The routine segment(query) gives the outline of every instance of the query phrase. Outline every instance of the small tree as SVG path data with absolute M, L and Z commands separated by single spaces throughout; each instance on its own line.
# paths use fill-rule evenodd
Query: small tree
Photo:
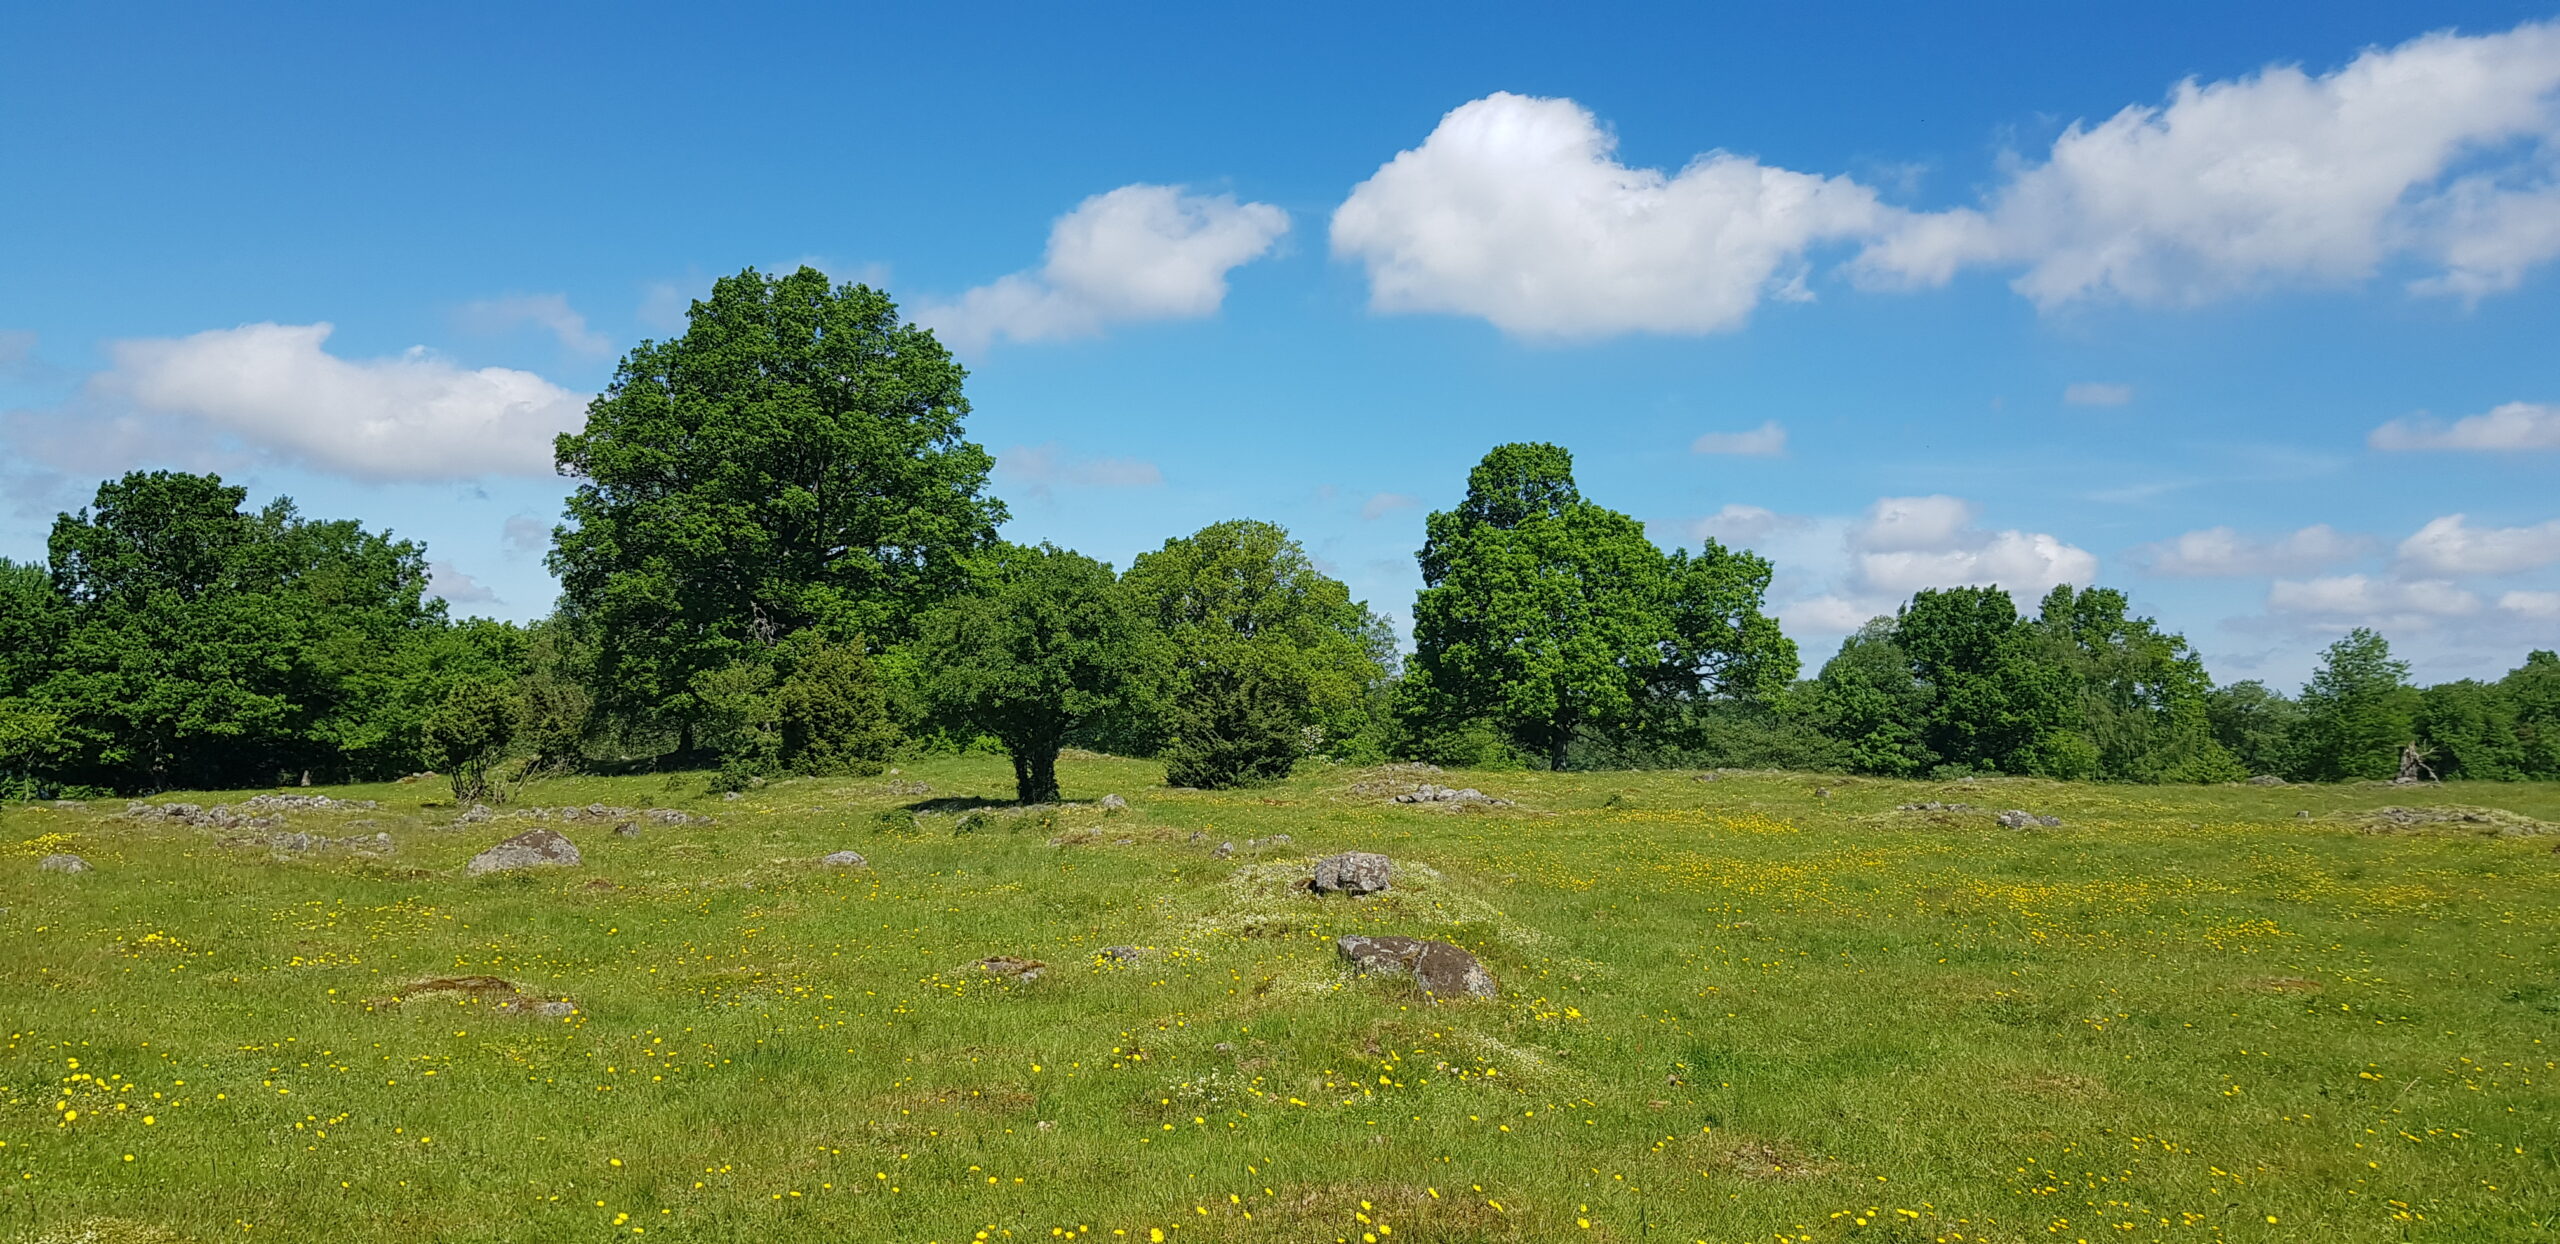
M 1578 737 L 1663 727 L 1692 699 L 1773 697 L 1793 681 L 1798 667 L 1795 647 L 1760 610 L 1771 572 L 1768 561 L 1709 540 L 1700 554 L 1665 553 L 1650 541 L 1641 522 L 1584 500 L 1573 479 L 1570 453 L 1552 444 L 1496 446 L 1470 474 L 1466 497 L 1455 510 L 1431 514 L 1419 561 L 1425 585 L 1414 604 L 1415 662 L 1426 686 L 1460 716 L 1482 718 L 1558 770 L 1566 767 Z
M 791 772 L 812 775 L 870 776 L 881 772 L 898 736 L 890 714 L 887 691 L 860 642 L 830 643 L 814 632 L 803 631 L 781 646 L 789 667 L 773 692 L 782 763 Z
M 1168 659 L 1164 721 L 1169 783 L 1214 789 L 1285 776 L 1312 744 L 1357 734 L 1392 658 L 1392 641 L 1385 622 L 1352 598 L 1346 585 L 1318 571 L 1298 543 L 1274 523 L 1243 520 L 1218 523 L 1138 557 L 1122 581 L 1136 608 L 1162 639 Z
M 1037 548 L 1005 547 L 987 559 L 981 592 L 949 602 L 923 617 L 916 652 L 926 695 L 936 710 L 959 726 L 997 738 L 1013 759 L 1019 803 L 1032 804 L 1058 801 L 1057 755 L 1073 728 L 1118 706 L 1155 667 L 1153 644 L 1108 565 L 1045 543 Z
M 430 759 L 444 767 L 457 801 L 470 802 L 504 798 L 503 788 L 494 778 L 513 746 L 516 730 L 516 707 L 504 685 L 477 679 L 458 683 L 428 716 L 424 728 Z
M 2290 776 L 2313 780 L 2386 780 L 2397 774 L 2400 749 L 2415 739 L 2420 697 L 2407 683 L 2408 663 L 2392 658 L 2387 641 L 2371 629 L 2357 628 L 2325 650 L 2322 665 L 2303 689 Z

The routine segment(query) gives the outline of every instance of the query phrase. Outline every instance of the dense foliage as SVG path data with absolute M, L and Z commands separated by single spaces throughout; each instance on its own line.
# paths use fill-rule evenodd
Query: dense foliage
M 448 617 L 428 591 L 424 548 L 351 521 L 306 519 L 284 498 L 250 510 L 246 490 L 210 475 L 140 471 L 102 484 L 88 508 L 58 517 L 43 565 L 0 561 L 0 798 L 353 780 L 438 769 L 460 799 L 500 801 L 544 773 L 697 768 L 726 790 L 797 774 L 875 774 L 901 753 L 1003 748 L 1026 802 L 1057 799 L 1056 758 L 1068 745 L 1159 757 L 1170 785 L 1216 788 L 1283 779 L 1308 757 L 1485 766 L 1778 768 L 1910 776 L 1997 773 L 2127 782 L 2560 778 L 2560 655 L 2538 650 L 2505 677 L 2417 688 L 2382 636 L 2360 629 L 2336 641 L 2297 697 L 2250 680 L 2216 688 L 2192 647 L 2108 587 L 2055 587 L 2029 612 L 1996 585 L 1926 590 L 1849 636 L 1812 679 L 1798 681 L 1798 651 L 1764 609 L 1771 563 L 1717 543 L 1665 551 L 1635 519 L 1584 498 L 1561 446 L 1497 445 L 1469 474 L 1462 500 L 1427 519 L 1409 665 L 1401 670 L 1390 627 L 1274 523 L 1222 521 L 1136 557 L 1126 574 L 1072 551 L 998 543 L 1005 507 L 985 492 L 993 459 L 963 436 L 963 369 L 881 292 L 804 269 L 779 278 L 749 270 L 717 282 L 679 337 L 633 348 L 556 459 L 577 484 L 549 560 L 564 589 L 555 614 L 530 625 Z
M 1212 789 L 1287 777 L 1300 756 L 1354 744 L 1363 733 L 1368 703 L 1385 681 L 1395 652 L 1387 623 L 1352 598 L 1346 585 L 1319 572 L 1300 546 L 1275 524 L 1241 520 L 1219 523 L 1137 557 L 1124 579 L 1134 605 L 1164 639 L 1164 747 L 1171 784 Z
M 1794 645 L 1760 609 L 1772 569 L 1764 559 L 1708 541 L 1700 554 L 1661 551 L 1635 520 L 1581 498 L 1566 450 L 1546 443 L 1497 446 L 1471 473 L 1465 498 L 1456 510 L 1431 514 L 1419 560 L 1425 585 L 1415 604 L 1414 695 L 1426 714 L 1486 721 L 1518 747 L 1560 769 L 1569 766 L 1572 744 L 1586 735 L 1660 732 L 1683 706 L 1702 698 L 1759 698 L 1775 694 L 1794 678 L 1798 664 Z
M 993 458 L 961 435 L 963 371 L 929 332 L 903 321 L 888 296 L 861 284 L 837 287 L 808 267 L 779 278 L 749 270 L 717 282 L 680 337 L 633 348 L 590 410 L 584 430 L 558 438 L 558 469 L 579 480 L 549 561 L 562 583 L 561 609 L 592 626 L 597 707 L 627 728 L 655 725 L 676 734 L 679 752 L 725 751 L 702 736 L 707 728 L 737 736 L 743 686 L 776 677 L 766 650 L 808 628 L 838 643 L 904 641 L 921 613 L 966 587 L 966 555 L 987 546 L 1006 511 L 983 491 Z

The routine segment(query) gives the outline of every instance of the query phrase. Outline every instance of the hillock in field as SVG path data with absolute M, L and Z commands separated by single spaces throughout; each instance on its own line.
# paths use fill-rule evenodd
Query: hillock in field
M 128 816 L 124 800 L 0 807 L 0 1241 L 649 1240 L 1549 1241 L 2522 1240 L 2554 1230 L 2560 1063 L 2560 789 L 2545 785 L 2116 787 L 2017 780 L 1929 783 L 1766 773 L 1454 773 L 1311 767 L 1282 784 L 1223 794 L 1164 789 L 1158 765 L 1071 753 L 1059 771 L 1069 804 L 1017 810 L 1003 758 L 924 760 L 885 777 L 779 781 L 726 800 L 650 777 L 542 781 L 483 817 L 434 780 L 312 791 L 378 806 L 235 809 L 248 792 L 182 797 L 231 814 Z M 1346 933 L 1445 939 L 1475 954 L 1500 984 L 1495 999 L 1434 1003 L 1401 978 L 1353 975 L 1335 948 Z M 1357 899 L 1303 890 L 1319 857 L 1356 849 L 1392 858 L 1392 889 Z M 467 875 L 476 853 L 536 827 L 568 837 L 579 864 Z M 1395 802 L 1425 784 L 1489 797 Z M 2001 825 L 2012 809 L 2061 822 Z

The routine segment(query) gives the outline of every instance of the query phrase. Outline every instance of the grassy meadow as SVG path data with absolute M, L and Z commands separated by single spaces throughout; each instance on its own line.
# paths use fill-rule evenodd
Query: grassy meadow
M 716 818 L 705 826 L 550 821 L 586 854 L 582 867 L 466 878 L 469 856 L 537 821 L 464 824 L 438 782 L 327 790 L 380 809 L 289 813 L 281 830 L 392 836 L 387 859 L 222 844 L 229 831 L 119 817 L 124 801 L 0 808 L 0 1241 L 1035 1241 L 2249 1241 L 2560 1239 L 2560 838 L 2451 825 L 2377 832 L 2365 813 L 2384 805 L 2474 805 L 2560 822 L 2553 786 L 2127 788 L 2012 781 L 1933 784 L 1767 774 L 1404 773 L 1334 767 L 1245 793 L 1168 791 L 1155 765 L 1082 755 L 1061 766 L 1071 805 L 1023 813 L 992 806 L 1012 781 L 1000 756 L 915 762 L 893 777 L 783 782 L 726 802 L 656 778 L 567 779 L 529 787 L 514 806 L 674 806 Z M 1346 976 L 1331 941 L 1344 932 L 1416 933 L 1471 948 L 1502 982 L 1498 1000 L 1432 1005 L 1396 982 Z M 1312 898 L 1294 887 L 1318 855 L 1355 848 L 1396 859 L 1396 889 L 1371 899 Z M 404 996 L 408 982 L 472 974 L 579 1006 L 566 1020 L 507 1014 L 474 994 Z M 1473 810 L 1386 802 L 1419 779 L 1480 788 L 1516 806 Z M 999 981 L 972 965 L 997 954 L 1045 962 L 1036 980 Z M 2014 807 L 2061 816 L 2060 829 L 2003 830 L 1986 813 Z M 83 876 L 38 872 L 37 858 L 69 850 L 96 866 Z M 1986 815 L 1894 811 L 1926 799 L 1978 804 Z M 870 858 L 861 871 L 814 864 L 842 848 Z

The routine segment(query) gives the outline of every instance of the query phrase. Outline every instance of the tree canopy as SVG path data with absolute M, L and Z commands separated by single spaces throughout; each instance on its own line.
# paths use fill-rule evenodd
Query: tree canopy
M 997 738 L 1012 757 L 1020 803 L 1052 803 L 1061 797 L 1055 765 L 1059 751 L 1075 727 L 1120 707 L 1159 666 L 1159 649 L 1108 565 L 1044 544 L 1035 548 L 1003 546 L 983 559 L 979 590 L 950 600 L 923 617 L 916 649 L 927 699 L 939 714 L 967 729 Z
M 1496 446 L 1471 473 L 1466 496 L 1457 509 L 1431 514 L 1419 560 L 1425 585 L 1415 604 L 1415 681 L 1453 716 L 1486 719 L 1522 747 L 1564 768 L 1574 739 L 1588 732 L 1658 730 L 1688 697 L 1768 696 L 1791 682 L 1798 666 L 1794 645 L 1760 609 L 1772 569 L 1764 559 L 1708 541 L 1698 555 L 1662 552 L 1634 519 L 1582 499 L 1566 450 L 1547 443 Z
M 1386 622 L 1353 599 L 1346 585 L 1320 572 L 1284 529 L 1268 522 L 1236 520 L 1217 523 L 1137 557 L 1123 580 L 1133 605 L 1166 641 L 1164 704 L 1169 780 L 1178 785 L 1212 788 L 1286 776 L 1301 754 L 1356 735 L 1373 692 L 1386 678 L 1395 652 Z
M 824 275 L 806 267 L 777 278 L 750 269 L 716 282 L 708 298 L 693 304 L 683 335 L 634 347 L 589 410 L 584 430 L 558 438 L 558 469 L 579 481 L 548 562 L 562 582 L 562 610 L 586 620 L 597 639 L 595 683 L 604 712 L 663 722 L 689 746 L 705 715 L 697 680 L 809 628 L 840 641 L 902 642 L 914 633 L 914 618 L 966 587 L 966 559 L 989 544 L 1006 510 L 984 491 L 993 458 L 962 436 L 964 371 L 929 332 L 903 320 L 888 295 L 864 285 L 831 286 Z

